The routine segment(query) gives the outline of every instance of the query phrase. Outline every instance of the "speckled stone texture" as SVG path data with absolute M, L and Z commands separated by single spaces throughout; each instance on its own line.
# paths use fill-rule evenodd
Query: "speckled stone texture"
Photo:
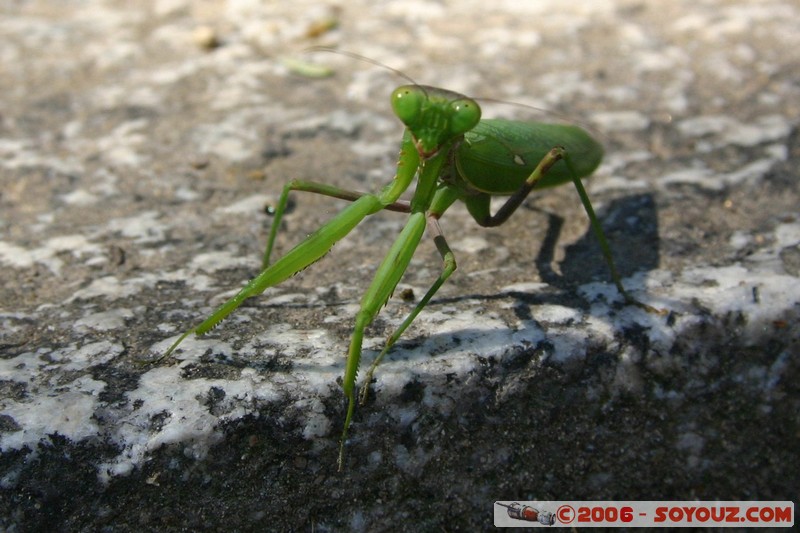
M 0 9 L 0 530 L 9 531 L 483 530 L 491 526 L 494 500 L 563 499 L 791 500 L 800 492 L 800 363 L 799 67 L 800 7 L 795 1 L 575 1 L 555 6 L 551 1 L 258 2 L 251 1 L 86 2 L 3 2 Z M 408 81 L 383 68 L 340 54 L 302 52 L 310 46 L 335 46 L 400 70 L 418 82 L 483 98 L 484 116 L 582 123 L 606 146 L 605 161 L 587 184 L 629 291 L 669 313 L 663 317 L 621 304 L 574 190 L 568 186 L 534 195 L 505 225 L 485 231 L 457 205 L 441 221 L 460 267 L 377 370 L 369 404 L 358 409 L 348 442 L 346 472 L 337 474 L 335 464 L 345 405 L 339 385 L 354 315 L 369 278 L 404 221 L 401 213 L 379 213 L 361 225 L 323 260 L 242 307 L 210 335 L 188 339 L 171 359 L 147 365 L 257 272 L 271 221 L 268 210 L 289 178 L 321 181 L 349 189 L 377 191 L 392 178 L 403 129 L 387 104 L 392 88 Z M 439 273 L 441 259 L 426 238 L 396 293 L 367 332 L 363 359 L 367 364 Z M 320 226 L 345 204 L 337 199 L 296 193 L 277 240 L 277 256 Z M 306 77 L 299 61 L 332 70 L 329 77 Z

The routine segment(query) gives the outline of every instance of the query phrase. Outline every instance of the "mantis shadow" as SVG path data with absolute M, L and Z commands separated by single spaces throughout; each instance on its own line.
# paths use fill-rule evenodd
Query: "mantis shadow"
M 623 279 L 641 271 L 649 271 L 658 267 L 660 254 L 659 245 L 657 211 L 652 194 L 638 194 L 614 200 L 598 216 L 609 243 L 618 272 Z M 559 266 L 561 273 L 557 273 L 553 267 L 556 246 L 565 220 L 554 213 L 544 212 L 548 217 L 547 231 L 535 263 L 543 281 L 561 290 L 572 290 L 576 286 L 596 281 L 611 280 L 610 270 L 602 255 L 597 239 L 590 226 L 578 241 L 566 248 L 565 256 Z
M 514 291 L 505 291 L 501 293 L 469 293 L 448 297 L 434 297 L 428 305 L 437 305 L 475 299 L 486 300 L 513 299 L 530 304 L 564 304 L 565 300 L 574 300 L 570 297 L 578 286 L 593 282 L 604 282 L 612 284 L 612 277 L 608 265 L 603 257 L 597 238 L 588 223 L 584 235 L 576 242 L 566 247 L 565 255 L 558 265 L 559 273 L 554 268 L 556 248 L 564 225 L 564 218 L 531 205 L 526 208 L 545 214 L 548 219 L 547 227 L 540 250 L 534 261 L 542 281 L 550 285 L 552 289 L 533 293 Z M 638 194 L 612 201 L 607 208 L 596 213 L 608 240 L 617 270 L 622 279 L 629 277 L 639 272 L 652 270 L 658 267 L 660 254 L 659 246 L 657 210 L 652 194 Z

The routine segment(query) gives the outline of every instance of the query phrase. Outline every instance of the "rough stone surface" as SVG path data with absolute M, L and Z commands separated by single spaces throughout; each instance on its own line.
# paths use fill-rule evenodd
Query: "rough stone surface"
M 575 1 L 554 7 L 552 1 L 353 2 L 161 1 L 88 1 L 80 2 L 4 2 L 0 24 L 0 529 L 7 531 L 390 530 L 481 530 L 490 527 L 495 499 L 792 499 L 799 493 L 800 377 L 799 85 L 800 7 L 792 1 Z M 398 213 L 377 213 L 311 268 L 246 304 L 211 335 L 186 341 L 172 359 L 145 365 L 256 273 L 271 219 L 266 211 L 289 178 L 321 181 L 352 189 L 376 191 L 391 179 L 402 129 L 388 107 L 388 94 L 404 80 L 386 69 L 331 53 L 302 54 L 303 48 L 323 45 L 352 51 L 399 70 L 418 81 L 475 96 L 522 103 L 528 108 L 485 101 L 484 115 L 546 121 L 564 117 L 588 126 L 606 146 L 607 158 L 587 186 L 615 251 L 624 281 L 637 297 L 670 313 L 660 317 L 620 303 L 573 189 L 564 187 L 534 196 L 504 226 L 484 231 L 457 205 L 441 221 L 460 267 L 378 370 L 369 405 L 358 409 L 347 447 L 347 470 L 337 474 L 335 461 L 345 406 L 339 385 L 353 318 L 368 280 L 404 218 Z M 440 259 L 427 241 L 381 315 L 368 330 L 363 361 L 371 359 L 439 272 Z M 343 202 L 299 193 L 279 235 L 277 255 L 324 223 Z M 308 77 L 315 73 L 297 60 L 332 69 L 331 77 Z

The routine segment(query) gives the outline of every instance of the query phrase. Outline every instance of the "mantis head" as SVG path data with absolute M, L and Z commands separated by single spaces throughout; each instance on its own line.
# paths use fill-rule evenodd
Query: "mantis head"
M 391 100 L 394 112 L 410 131 L 413 137 L 418 152 L 423 161 L 436 155 L 442 146 L 462 135 L 476 126 L 481 118 L 481 109 L 475 101 L 460 94 L 435 87 L 416 85 L 405 85 L 398 88 L 392 93 Z

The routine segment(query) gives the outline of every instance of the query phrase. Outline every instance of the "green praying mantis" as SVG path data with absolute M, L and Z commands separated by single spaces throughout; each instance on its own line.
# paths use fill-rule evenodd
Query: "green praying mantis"
M 391 108 L 405 127 L 395 177 L 377 194 L 352 191 L 318 182 L 294 180 L 285 185 L 277 205 L 263 259 L 263 270 L 200 324 L 182 334 L 162 356 L 167 357 L 192 333 L 200 335 L 212 329 L 246 300 L 287 279 L 323 257 L 337 241 L 344 237 L 368 216 L 384 209 L 407 214 L 406 223 L 381 263 L 361 300 L 350 342 L 342 386 L 347 402 L 347 409 L 339 447 L 338 469 L 343 470 L 345 445 L 356 405 L 356 381 L 361 357 L 364 332 L 390 297 L 407 268 L 427 226 L 443 262 L 440 274 L 414 308 L 390 336 L 367 372 L 359 399 L 363 405 L 374 372 L 381 361 L 456 268 L 456 259 L 442 232 L 438 221 L 448 208 L 459 200 L 465 203 L 469 213 L 480 226 L 491 227 L 503 224 L 523 202 L 531 191 L 572 182 L 587 213 L 615 285 L 627 302 L 650 311 L 654 309 L 632 298 L 622 285 L 606 239 L 581 181 L 596 169 L 603 156 L 602 147 L 585 131 L 577 126 L 495 119 L 481 119 L 481 108 L 474 99 L 444 89 L 410 83 L 397 88 L 391 95 Z M 350 201 L 349 205 L 275 262 L 271 263 L 273 245 L 285 211 L 289 195 L 292 191 L 304 191 Z M 507 196 L 507 200 L 493 215 L 489 209 L 492 196 Z M 416 186 L 410 202 L 399 198 L 416 179 Z

